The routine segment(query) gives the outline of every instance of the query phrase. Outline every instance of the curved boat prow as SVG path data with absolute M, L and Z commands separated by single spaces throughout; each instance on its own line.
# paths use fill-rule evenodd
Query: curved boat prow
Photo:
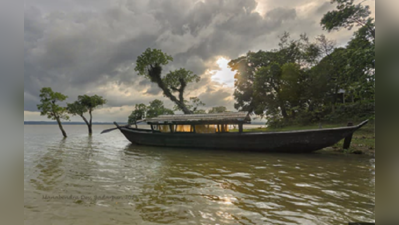
M 360 123 L 356 126 L 357 128 L 358 129 L 367 124 L 369 120 L 366 120 Z
M 121 127 L 114 121 L 113 123 L 116 125 L 117 129 L 119 129 L 120 131 Z
M 112 122 L 118 127 L 116 128 L 112 128 L 104 130 L 99 134 L 101 134 L 110 132 L 114 130 L 119 129 L 120 131 L 120 127 L 116 122 Z

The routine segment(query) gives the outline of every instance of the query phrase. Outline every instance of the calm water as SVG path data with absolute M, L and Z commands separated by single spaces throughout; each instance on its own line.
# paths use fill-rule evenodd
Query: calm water
M 111 127 L 102 125 L 94 126 L 93 136 L 88 138 L 86 126 L 80 125 L 68 125 L 64 127 L 69 137 L 63 140 L 57 125 L 24 125 L 24 216 L 25 224 L 67 224 L 270 224 L 345 224 L 352 221 L 375 222 L 375 160 L 366 156 L 337 154 L 325 152 L 319 152 L 311 154 L 282 154 L 248 153 L 208 150 L 161 148 L 131 145 L 119 131 L 99 135 L 100 131 Z

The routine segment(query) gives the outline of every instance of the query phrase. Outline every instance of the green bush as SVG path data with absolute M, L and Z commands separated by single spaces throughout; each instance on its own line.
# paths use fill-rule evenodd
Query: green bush
M 373 119 L 375 114 L 375 103 L 373 102 L 354 102 L 356 103 L 345 104 L 341 104 L 337 105 L 335 112 L 332 112 L 328 114 L 324 117 L 324 121 L 329 122 L 337 122 L 358 121 L 368 119 Z
M 267 123 L 268 127 L 273 128 L 280 128 L 288 126 L 297 125 L 304 126 L 319 123 L 346 123 L 350 121 L 354 122 L 368 119 L 373 120 L 375 117 L 375 102 L 354 102 L 356 103 L 337 104 L 333 113 L 331 107 L 323 107 L 318 110 L 312 111 L 304 111 L 297 113 L 295 120 L 294 118 L 285 119 L 280 116 L 272 116 L 268 117 Z

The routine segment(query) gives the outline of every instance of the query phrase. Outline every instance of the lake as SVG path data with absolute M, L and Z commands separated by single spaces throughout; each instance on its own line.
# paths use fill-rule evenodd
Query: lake
M 349 222 L 375 222 L 375 159 L 364 155 L 341 154 L 325 151 L 320 151 L 309 154 L 286 154 L 189 149 L 160 148 L 130 144 L 119 131 L 101 134 L 102 130 L 113 127 L 110 125 L 93 125 L 93 135 L 89 138 L 86 125 L 64 125 L 69 138 L 63 139 L 57 125 L 24 125 L 24 224 L 116 224 L 345 224 Z

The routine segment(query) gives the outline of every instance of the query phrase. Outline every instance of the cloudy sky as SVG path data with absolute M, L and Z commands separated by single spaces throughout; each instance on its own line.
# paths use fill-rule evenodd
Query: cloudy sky
M 48 120 L 40 116 L 36 106 L 39 102 L 39 92 L 42 87 L 49 87 L 68 96 L 67 102 L 74 102 L 79 94 L 100 95 L 107 99 L 108 103 L 94 112 L 94 121 L 125 121 L 137 103 L 147 103 L 155 99 L 162 99 L 167 107 L 173 108 L 172 102 L 164 97 L 156 85 L 137 75 L 134 70 L 136 58 L 147 48 L 158 48 L 173 56 L 174 60 L 163 70 L 165 72 L 183 67 L 192 71 L 201 76 L 201 82 L 194 84 L 190 84 L 186 92 L 186 97 L 197 96 L 206 104 L 205 109 L 222 105 L 233 111 L 233 74 L 227 66 L 230 59 L 234 59 L 249 51 L 268 50 L 277 48 L 278 38 L 284 31 L 288 31 L 292 38 L 298 38 L 300 33 L 305 33 L 313 40 L 317 35 L 324 34 L 329 38 L 335 40 L 338 46 L 344 46 L 352 35 L 353 31 L 342 30 L 329 33 L 323 31 L 319 23 L 324 13 L 336 7 L 327 0 L 147 0 L 25 0 L 24 8 L 24 120 Z M 375 0 L 365 0 L 363 4 L 370 5 L 373 17 L 375 17 Z M 72 117 L 71 121 L 80 121 L 80 118 Z

